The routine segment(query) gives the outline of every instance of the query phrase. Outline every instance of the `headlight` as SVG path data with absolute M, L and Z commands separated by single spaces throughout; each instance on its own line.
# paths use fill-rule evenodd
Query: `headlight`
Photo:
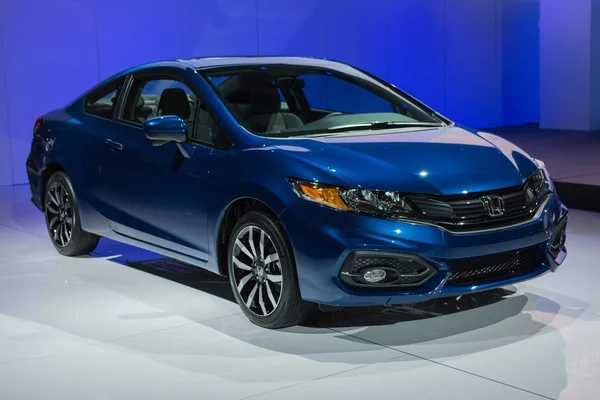
M 397 193 L 393 192 L 379 191 L 373 191 L 361 189 L 351 189 L 343 188 L 311 182 L 300 181 L 292 179 L 289 180 L 297 194 L 304 199 L 308 200 L 340 210 L 362 213 L 388 218 L 401 218 L 415 212 L 413 208 L 404 198 Z
M 390 217 L 399 216 L 413 212 L 413 208 L 409 205 L 405 199 L 397 193 L 393 192 L 374 191 L 358 189 L 348 189 L 340 191 L 340 195 L 353 211 Z
M 539 169 L 527 179 L 526 184 L 527 201 L 529 204 L 536 203 L 546 197 L 550 193 L 552 192 L 552 186 L 551 181 L 545 169 Z
M 290 183 L 298 196 L 304 199 L 339 210 L 371 215 L 381 218 L 394 220 L 403 219 L 413 219 L 438 220 L 442 218 L 455 218 L 455 210 L 447 203 L 425 198 L 430 203 L 424 203 L 430 207 L 433 200 L 435 209 L 424 212 L 416 206 L 422 206 L 415 197 L 408 199 L 398 192 L 369 190 L 353 188 L 343 188 L 335 186 L 289 178 Z M 553 190 L 552 183 L 545 169 L 538 169 L 525 181 L 526 203 L 528 208 L 538 206 Z
M 340 210 L 349 211 L 350 209 L 343 200 L 340 195 L 340 188 L 327 185 L 321 185 L 317 183 L 298 181 L 290 179 L 289 180 L 297 195 L 305 199 Z

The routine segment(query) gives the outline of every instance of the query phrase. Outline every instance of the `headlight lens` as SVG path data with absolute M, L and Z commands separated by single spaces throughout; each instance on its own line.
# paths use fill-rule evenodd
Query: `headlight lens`
M 526 184 L 527 202 L 531 204 L 539 201 L 552 191 L 551 181 L 547 173 L 544 169 L 539 169 L 528 179 Z
M 413 212 L 413 208 L 409 205 L 405 199 L 397 193 L 393 192 L 374 191 L 358 189 L 348 189 L 340 191 L 340 195 L 353 211 L 386 216 L 390 217 L 397 216 Z
M 414 210 L 403 197 L 394 192 L 374 191 L 359 189 L 349 189 L 343 188 L 311 182 L 300 181 L 289 179 L 296 193 L 301 197 L 308 200 L 340 210 L 369 214 L 389 218 L 400 217 L 414 212 Z
M 337 209 L 346 211 L 350 211 L 350 209 L 345 203 L 340 196 L 340 189 L 336 187 L 307 182 L 295 181 L 289 180 L 298 195 L 303 198 L 324 205 Z

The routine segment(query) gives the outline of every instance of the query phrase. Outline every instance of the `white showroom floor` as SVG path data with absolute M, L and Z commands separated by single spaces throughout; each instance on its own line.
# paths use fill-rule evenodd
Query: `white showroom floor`
M 47 237 L 42 216 L 29 201 L 27 186 L 0 187 L 0 400 L 26 399 L 318 399 L 600 399 L 600 264 L 595 252 L 600 251 L 600 214 L 572 210 L 570 216 L 567 260 L 558 271 L 529 282 L 471 297 L 425 303 L 408 307 L 331 310 L 315 312 L 307 325 L 279 331 L 259 329 L 247 321 L 233 302 L 225 279 L 189 267 L 162 262 L 127 265 L 125 261 L 148 260 L 157 256 L 103 239 L 98 250 L 89 257 L 68 258 L 58 255 Z

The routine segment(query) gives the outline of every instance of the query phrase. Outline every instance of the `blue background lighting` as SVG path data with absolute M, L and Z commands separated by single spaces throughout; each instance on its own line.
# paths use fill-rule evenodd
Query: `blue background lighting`
M 539 0 L 180 0 L 0 0 L 0 185 L 26 183 L 25 165 L 35 119 L 49 110 L 63 106 L 100 80 L 128 67 L 145 62 L 183 57 L 237 55 L 293 55 L 323 57 L 348 62 L 390 81 L 457 122 L 474 127 L 486 127 L 537 121 L 539 112 Z

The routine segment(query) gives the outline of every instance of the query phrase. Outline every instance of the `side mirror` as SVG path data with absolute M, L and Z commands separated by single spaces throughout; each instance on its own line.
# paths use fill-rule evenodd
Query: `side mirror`
M 153 147 L 161 146 L 170 142 L 175 142 L 180 151 L 186 158 L 190 158 L 190 145 L 186 146 L 185 143 L 187 140 L 187 124 L 182 118 L 172 115 L 167 116 L 161 116 L 148 119 L 144 123 L 143 129 L 146 137 L 152 141 Z
M 143 130 L 147 138 L 151 140 L 156 147 L 167 143 L 173 141 L 177 143 L 184 143 L 187 139 L 187 126 L 184 120 L 177 116 L 161 116 L 157 117 L 151 118 L 144 122 Z

